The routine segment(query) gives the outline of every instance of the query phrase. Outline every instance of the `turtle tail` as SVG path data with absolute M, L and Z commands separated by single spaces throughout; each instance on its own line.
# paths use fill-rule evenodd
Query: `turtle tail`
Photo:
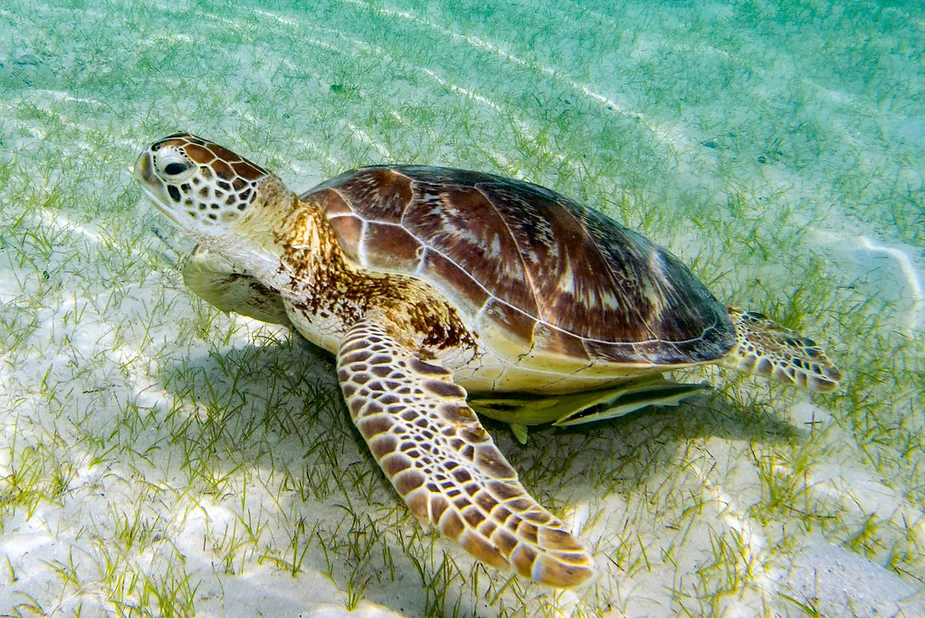
M 735 330 L 736 343 L 722 361 L 726 366 L 787 384 L 797 385 L 812 391 L 829 392 L 836 388 L 842 375 L 814 341 L 773 321 L 760 313 L 746 312 L 730 306 L 729 316 Z

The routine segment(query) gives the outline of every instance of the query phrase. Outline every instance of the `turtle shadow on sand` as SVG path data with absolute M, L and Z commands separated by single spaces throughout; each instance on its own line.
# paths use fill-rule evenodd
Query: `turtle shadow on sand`
M 485 611 L 485 595 L 466 582 L 476 561 L 417 522 L 391 487 L 350 418 L 336 379 L 333 358 L 291 330 L 289 339 L 219 351 L 214 349 L 167 364 L 161 371 L 161 383 L 191 418 L 181 426 L 185 435 L 172 437 L 175 444 L 203 443 L 208 438 L 208 477 L 237 478 L 223 495 L 209 497 L 233 510 L 242 508 L 238 494 L 245 491 L 265 514 L 277 547 L 263 540 L 262 561 L 277 565 L 280 577 L 293 576 L 292 587 L 300 588 L 302 577 L 312 582 L 322 574 L 342 592 L 362 585 L 364 598 L 399 612 L 415 611 L 431 602 L 427 588 L 449 556 L 459 570 L 445 592 L 470 613 Z M 616 419 L 570 428 L 536 427 L 526 445 L 519 444 L 505 424 L 485 418 L 485 425 L 528 487 L 550 504 L 562 504 L 577 495 L 593 495 L 600 490 L 600 474 L 614 474 L 612 492 L 645 486 L 651 474 L 671 469 L 685 443 L 704 438 L 765 442 L 792 440 L 801 430 L 760 410 L 744 408 L 725 399 L 720 393 L 707 393 L 675 408 L 650 408 Z M 297 538 L 296 528 L 315 532 L 296 542 L 297 561 L 290 560 L 294 548 L 281 545 L 278 540 Z M 192 475 L 189 484 L 208 493 L 208 479 Z M 235 578 L 235 586 L 263 587 L 259 579 Z M 214 549 L 214 562 L 220 562 L 222 551 L 210 538 L 199 542 Z M 183 449 L 176 445 L 175 457 L 183 457 Z M 366 549 L 358 549 L 357 539 L 362 538 Z M 396 583 L 405 591 L 397 596 Z

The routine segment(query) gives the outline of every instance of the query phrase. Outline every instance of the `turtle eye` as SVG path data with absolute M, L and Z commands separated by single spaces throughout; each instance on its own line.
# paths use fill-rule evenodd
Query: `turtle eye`
M 164 167 L 164 171 L 166 175 L 173 176 L 177 176 L 182 174 L 189 169 L 190 165 L 176 162 L 171 162 Z
M 160 177 L 165 181 L 169 183 L 177 183 L 184 182 L 195 174 L 197 167 L 181 153 L 171 150 L 166 150 L 155 155 L 155 166 Z

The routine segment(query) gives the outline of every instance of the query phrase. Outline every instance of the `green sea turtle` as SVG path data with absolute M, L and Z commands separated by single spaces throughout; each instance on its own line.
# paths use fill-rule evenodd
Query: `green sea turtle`
M 675 256 L 604 216 L 544 187 L 483 173 L 423 166 L 373 166 L 349 171 L 296 196 L 277 176 L 227 149 L 190 134 L 178 133 L 154 143 L 138 157 L 133 173 L 155 207 L 198 243 L 183 272 L 189 288 L 213 305 L 266 321 L 292 325 L 307 339 L 336 355 L 338 376 L 352 419 L 387 477 L 418 519 L 433 525 L 481 561 L 551 586 L 566 587 L 586 582 L 595 571 L 592 556 L 560 520 L 532 499 L 467 402 L 467 394 L 482 395 L 479 410 L 519 426 L 542 422 L 576 423 L 614 416 L 651 404 L 675 403 L 701 387 L 675 384 L 659 376 L 665 371 L 714 362 L 817 391 L 833 390 L 841 376 L 814 342 L 757 314 L 730 309 L 718 302 Z

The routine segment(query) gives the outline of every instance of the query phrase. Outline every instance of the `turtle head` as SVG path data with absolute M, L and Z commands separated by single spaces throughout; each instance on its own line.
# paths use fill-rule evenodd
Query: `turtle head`
M 258 201 L 263 184 L 282 185 L 274 175 L 253 163 L 221 146 L 187 133 L 177 133 L 151 144 L 137 159 L 133 173 L 145 193 L 159 210 L 188 233 L 202 242 L 211 237 L 220 236 L 234 228 Z

